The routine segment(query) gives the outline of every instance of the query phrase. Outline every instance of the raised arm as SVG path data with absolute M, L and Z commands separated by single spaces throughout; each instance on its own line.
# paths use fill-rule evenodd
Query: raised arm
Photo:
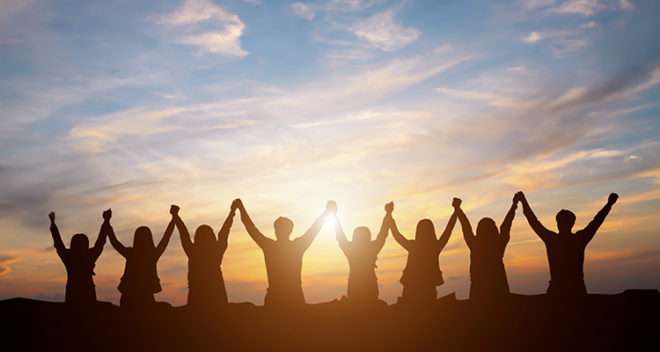
M 618 199 L 618 195 L 615 193 L 611 193 L 605 206 L 600 210 L 589 224 L 581 231 L 587 244 L 595 235 L 597 231 L 602 224 L 609 213 L 612 207 Z
M 546 241 L 551 232 L 541 224 L 532 210 L 526 198 L 522 192 L 518 192 L 514 197 L 523 204 L 523 212 L 528 221 L 529 225 L 540 238 L 544 241 Z
M 222 246 L 226 246 L 231 228 L 233 224 L 233 220 L 238 206 L 238 199 L 236 199 L 231 203 L 230 211 L 225 220 L 218 234 L 218 243 Z
M 102 253 L 106 240 L 108 233 L 109 222 L 112 214 L 111 209 L 107 209 L 101 214 L 104 220 L 101 226 L 99 234 L 93 248 L 92 248 L 91 252 L 94 262 L 98 259 Z
M 474 243 L 475 239 L 474 233 L 468 218 L 460 207 L 462 201 L 458 198 L 454 198 L 452 205 L 453 205 L 459 221 L 460 221 L 463 235 L 465 241 L 467 246 L 471 249 Z
M 166 249 L 168 245 L 175 226 L 175 220 L 172 218 L 169 223 L 162 238 L 161 239 L 156 248 L 156 258 L 160 258 Z
M 399 243 L 404 249 L 409 250 L 412 244 L 412 241 L 407 239 L 401 234 L 391 213 L 393 212 L 394 207 L 394 203 L 390 202 L 391 207 L 392 211 L 390 212 L 389 216 L 385 216 L 388 218 L 388 226 L 391 231 L 393 236 L 397 243 Z
M 255 241 L 258 246 L 263 247 L 269 239 L 260 232 L 256 227 L 246 210 L 242 202 L 239 198 L 237 201 L 237 207 L 240 213 L 241 220 L 251 238 Z
M 66 251 L 67 250 L 62 239 L 58 228 L 55 222 L 55 215 L 54 211 L 49 213 L 50 225 L 50 230 L 53 241 L 57 254 L 62 258 Z
M 457 219 L 457 217 L 456 208 L 450 217 L 450 218 L 443 232 L 439 238 L 437 242 L 438 244 L 438 250 L 441 251 L 445 247 L 449 240 L 455 226 Z
M 108 238 L 110 242 L 113 247 L 118 253 L 124 257 L 127 257 L 128 253 L 128 249 L 116 238 L 114 231 L 108 220 L 107 224 L 107 228 L 106 229 Z
M 385 204 L 385 211 L 386 213 L 382 221 L 380 229 L 378 234 L 374 242 L 375 249 L 378 252 L 384 247 L 389 230 L 389 226 L 390 222 L 391 214 L 393 210 L 393 202 Z
M 337 204 L 333 201 L 329 201 L 326 206 L 325 210 L 315 221 L 312 225 L 301 237 L 297 239 L 302 245 L 305 249 L 309 247 L 320 231 L 322 227 L 327 216 L 330 216 L 336 214 Z
M 179 212 L 180 208 L 176 205 L 172 205 L 170 209 L 170 213 L 178 232 L 180 236 L 180 241 L 185 254 L 189 257 L 192 251 L 193 245 L 189 232 L 185 224 L 181 218 L 180 219 Z
M 339 220 L 337 217 L 335 220 L 335 226 L 336 238 L 338 242 L 340 249 L 344 252 L 346 252 L 349 246 L 349 242 L 343 230 Z
M 505 245 L 509 242 L 510 238 L 510 232 L 513 220 L 515 216 L 517 208 L 517 203 L 518 199 L 514 196 L 512 204 L 503 221 L 500 227 L 500 234 Z

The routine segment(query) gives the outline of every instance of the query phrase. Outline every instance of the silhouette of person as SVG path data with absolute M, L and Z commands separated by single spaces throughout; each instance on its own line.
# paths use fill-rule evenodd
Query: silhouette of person
M 461 199 L 454 198 L 453 205 L 461 225 L 464 239 L 470 251 L 470 276 L 471 280 L 470 293 L 470 299 L 475 300 L 494 299 L 501 298 L 509 294 L 509 287 L 506 272 L 503 261 L 504 252 L 510 239 L 510 231 L 517 207 L 517 203 L 515 198 L 499 229 L 492 218 L 483 218 L 478 222 L 476 236 L 474 235 L 470 222 L 461 208 Z
M 336 219 L 335 224 L 336 237 L 340 247 L 349 262 L 349 274 L 347 294 L 347 298 L 353 302 L 367 303 L 377 301 L 379 292 L 377 278 L 375 272 L 377 257 L 385 244 L 389 228 L 389 220 L 393 207 L 392 203 L 388 203 L 385 207 L 386 213 L 379 232 L 375 240 L 371 241 L 371 233 L 368 227 L 361 226 L 354 229 L 352 241 L 348 241 L 345 235 L 338 219 Z
M 126 259 L 125 269 L 118 288 L 121 293 L 120 306 L 131 308 L 143 308 L 155 303 L 154 294 L 162 290 L 157 272 L 157 262 L 166 249 L 172 234 L 175 224 L 173 218 L 168 225 L 164 234 L 157 246 L 154 245 L 153 238 L 151 231 L 147 226 L 141 226 L 136 229 L 134 234 L 133 247 L 125 247 L 116 237 L 114 231 L 109 224 L 108 236 L 112 245 L 118 253 Z M 175 213 L 174 206 L 170 210 L 171 215 Z
M 290 306 L 301 305 L 305 303 L 301 282 L 301 276 L 303 257 L 304 253 L 310 246 L 320 230 L 326 217 L 336 212 L 336 204 L 332 201 L 328 202 L 325 211 L 303 235 L 293 240 L 289 240 L 294 224 L 290 219 L 283 217 L 277 218 L 274 222 L 274 227 L 276 240 L 269 239 L 258 230 L 249 216 L 242 202 L 238 200 L 237 206 L 240 211 L 241 219 L 248 233 L 251 237 L 263 251 L 267 271 L 268 287 L 264 302 L 265 306 Z
M 66 248 L 63 242 L 58 228 L 55 222 L 55 212 L 49 212 L 50 224 L 50 230 L 56 251 L 61 260 L 65 266 L 67 274 L 67 280 L 65 294 L 65 302 L 79 305 L 92 303 L 96 302 L 96 293 L 93 279 L 95 263 L 102 253 L 106 241 L 107 233 L 107 227 L 111 214 L 111 210 L 107 210 L 102 213 L 104 221 L 101 227 L 100 232 L 93 247 L 89 249 L 89 241 L 87 236 L 81 233 L 73 235 L 71 241 L 69 250 Z
M 192 307 L 207 308 L 226 305 L 228 300 L 221 267 L 224 254 L 228 245 L 228 238 L 237 206 L 237 200 L 232 203 L 230 211 L 221 228 L 216 239 L 213 229 L 208 224 L 201 225 L 196 229 L 193 243 L 185 224 L 179 215 L 179 206 L 172 205 L 172 213 L 175 224 L 179 232 L 183 249 L 188 258 L 188 282 L 189 286 L 188 305 Z
M 558 233 L 549 230 L 542 225 L 533 212 L 523 192 L 517 192 L 515 198 L 523 204 L 523 211 L 531 227 L 545 244 L 550 270 L 550 281 L 547 291 L 548 295 L 569 296 L 585 295 L 587 292 L 584 280 L 583 270 L 585 249 L 594 236 L 616 202 L 618 198 L 617 194 L 611 193 L 606 204 L 585 228 L 574 233 L 572 231 L 576 218 L 575 214 L 568 210 L 562 209 L 557 213 L 556 218 Z
M 404 285 L 400 303 L 431 303 L 437 299 L 437 292 L 436 287 L 442 285 L 444 282 L 438 259 L 440 253 L 448 242 L 457 219 L 457 215 L 455 211 L 451 216 L 440 238 L 436 238 L 435 228 L 431 220 L 423 219 L 418 222 L 414 241 L 407 239 L 400 233 L 393 217 L 389 216 L 389 226 L 394 238 L 408 253 L 407 263 L 400 281 Z M 391 205 L 393 211 L 393 202 Z

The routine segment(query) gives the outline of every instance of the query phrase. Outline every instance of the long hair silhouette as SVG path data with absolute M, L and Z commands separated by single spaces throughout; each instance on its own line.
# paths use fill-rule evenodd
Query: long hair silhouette
M 423 219 L 418 222 L 414 240 L 407 239 L 400 233 L 394 219 L 390 216 L 389 226 L 394 238 L 408 253 L 407 262 L 400 281 L 403 286 L 403 290 L 400 303 L 409 303 L 420 304 L 433 302 L 438 297 L 436 288 L 444 283 L 442 272 L 439 266 L 439 255 L 448 242 L 457 218 L 456 211 L 451 216 L 440 238 L 436 238 L 435 229 L 431 220 Z
M 509 294 L 509 287 L 503 258 L 506 247 L 510 239 L 510 230 L 517 206 L 515 198 L 499 229 L 492 218 L 482 218 L 477 225 L 476 237 L 473 233 L 471 225 L 467 217 L 461 208 L 461 200 L 455 197 L 453 204 L 461 224 L 464 240 L 470 251 L 470 299 L 475 300 L 496 299 L 501 298 Z
M 154 295 L 162 290 L 157 272 L 157 262 L 167 247 L 174 228 L 174 219 L 172 219 L 168 225 L 166 230 L 158 245 L 154 245 L 153 237 L 150 229 L 145 226 L 140 226 L 135 230 L 133 242 L 133 247 L 125 247 L 116 237 L 114 231 L 110 225 L 108 235 L 112 245 L 118 253 L 126 259 L 125 269 L 118 288 L 121 293 L 120 304 L 123 307 L 133 308 L 138 309 L 147 307 L 155 302 Z
M 232 203 L 230 211 L 216 239 L 213 229 L 209 225 L 203 224 L 196 229 L 193 242 L 186 226 L 179 215 L 179 206 L 171 206 L 171 212 L 180 236 L 182 247 L 188 259 L 188 306 L 200 309 L 206 309 L 226 305 L 228 301 L 225 284 L 221 267 L 224 254 L 228 246 L 228 238 L 237 206 L 237 199 Z

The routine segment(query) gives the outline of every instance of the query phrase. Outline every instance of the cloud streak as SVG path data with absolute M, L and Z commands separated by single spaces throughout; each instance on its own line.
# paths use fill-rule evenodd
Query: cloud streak
M 239 58 L 246 57 L 247 53 L 241 46 L 241 39 L 245 26 L 239 16 L 208 0 L 185 0 L 181 6 L 173 12 L 162 17 L 159 22 L 176 28 L 184 30 L 190 34 L 176 36 L 176 42 L 197 47 L 203 52 Z

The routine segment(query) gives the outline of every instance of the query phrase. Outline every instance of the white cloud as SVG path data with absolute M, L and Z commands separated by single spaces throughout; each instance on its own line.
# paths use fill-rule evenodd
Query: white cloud
M 417 29 L 410 27 L 404 27 L 394 21 L 394 11 L 390 9 L 370 17 L 352 26 L 351 30 L 357 37 L 375 47 L 385 51 L 392 51 L 403 47 L 417 40 L 420 34 Z
M 208 0 L 186 0 L 176 11 L 161 18 L 162 23 L 182 28 L 190 34 L 177 37 L 177 42 L 183 44 L 195 46 L 204 52 L 234 57 L 244 57 L 248 53 L 241 48 L 240 39 L 243 33 L 245 26 L 239 16 L 226 10 L 212 2 Z M 211 24 L 213 29 L 201 26 L 203 24 Z
M 290 5 L 290 8 L 294 15 L 303 18 L 308 21 L 312 21 L 314 19 L 315 15 L 315 9 L 310 5 L 300 2 L 295 2 Z
M 541 34 L 541 33 L 535 31 L 528 34 L 528 35 L 523 38 L 523 40 L 525 43 L 532 44 L 537 42 L 541 40 L 543 37 Z
M 558 7 L 553 10 L 553 12 L 561 14 L 568 14 L 581 15 L 587 17 L 592 16 L 596 14 L 601 11 L 606 9 L 606 6 L 599 1 L 601 0 L 570 0 L 563 3 Z

